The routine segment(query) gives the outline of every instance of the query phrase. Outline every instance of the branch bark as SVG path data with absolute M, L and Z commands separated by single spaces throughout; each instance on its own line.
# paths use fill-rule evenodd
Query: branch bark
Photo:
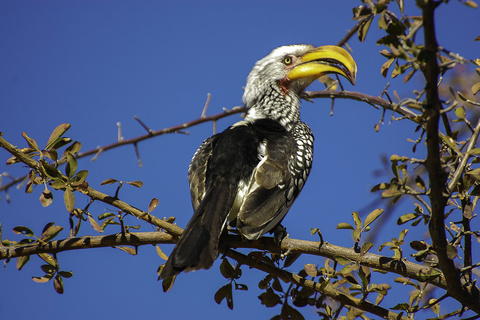
M 283 280 L 312 290 L 328 296 L 344 305 L 352 306 L 381 317 L 385 319 L 396 319 L 407 320 L 409 318 L 396 313 L 362 299 L 357 298 L 351 295 L 346 294 L 336 289 L 331 283 L 323 284 L 322 282 L 318 282 L 306 279 L 298 275 L 285 270 L 279 269 L 263 262 L 252 259 L 238 252 L 231 250 L 227 250 L 226 255 L 241 263 L 273 275 Z
M 480 314 L 480 300 L 462 286 L 459 275 L 459 271 L 455 266 L 453 261 L 447 256 L 447 248 L 448 244 L 445 232 L 444 209 L 448 199 L 445 195 L 447 177 L 442 165 L 440 157 L 440 140 L 438 132 L 439 128 L 440 112 L 442 105 L 439 97 L 438 90 L 439 68 L 437 60 L 437 54 L 438 46 L 435 33 L 434 13 L 438 3 L 432 0 L 424 1 L 423 11 L 423 20 L 425 44 L 424 54 L 425 60 L 425 67 L 423 71 L 426 81 L 426 99 L 425 110 L 427 117 L 426 129 L 427 137 L 427 158 L 426 162 L 428 171 L 429 179 L 430 191 L 429 195 L 431 204 L 432 212 L 429 224 L 429 230 L 434 248 L 437 254 L 438 260 L 438 264 L 444 275 L 447 283 L 447 290 L 450 295 L 460 302 L 476 312 Z
M 392 258 L 371 253 L 367 253 L 363 255 L 357 253 L 352 249 L 326 243 L 287 238 L 282 241 L 281 246 L 276 245 L 271 237 L 263 237 L 254 241 L 243 241 L 240 236 L 227 235 L 222 238 L 222 245 L 227 248 L 240 248 L 264 250 L 271 252 L 293 252 L 325 257 L 334 260 L 339 256 L 368 267 L 375 269 L 393 273 L 422 282 L 427 282 L 441 289 L 446 289 L 447 285 L 443 276 L 429 277 L 430 267 L 405 260 L 400 261 Z M 52 241 L 45 243 L 40 242 L 10 246 L 0 246 L 0 260 L 15 258 L 43 253 L 56 253 L 73 250 L 120 246 L 120 245 L 137 246 L 153 244 L 174 244 L 183 230 L 177 226 L 171 225 L 181 230 L 172 234 L 164 232 L 133 232 L 95 236 L 75 237 Z

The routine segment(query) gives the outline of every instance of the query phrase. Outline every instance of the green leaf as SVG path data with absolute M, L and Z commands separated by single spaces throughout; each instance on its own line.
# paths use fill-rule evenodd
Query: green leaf
M 119 249 L 131 255 L 137 255 L 137 252 L 135 248 L 124 246 L 115 246 L 115 248 Z
M 228 260 L 229 259 L 224 258 L 220 266 L 220 270 L 223 277 L 227 279 L 231 279 L 234 275 L 235 270 Z
M 56 272 L 56 268 L 53 266 L 49 264 L 44 264 L 46 265 L 41 265 L 41 267 L 42 271 L 46 273 L 47 274 L 52 274 Z
M 287 256 L 284 263 L 284 268 L 287 268 L 293 264 L 301 255 L 301 253 L 297 252 L 290 252 Z
M 104 232 L 103 231 L 103 230 L 100 226 L 93 218 L 90 214 L 88 214 L 88 218 L 90 223 L 94 230 L 95 230 L 100 233 Z M 120 247 L 117 248 L 121 249 Z M 126 251 L 125 249 L 124 251 Z M 129 251 L 128 253 L 130 253 Z
M 458 253 L 456 247 L 450 244 L 448 244 L 447 247 L 447 257 L 451 260 L 452 260 L 456 257 Z
M 157 245 L 156 244 L 156 249 L 157 253 L 162 259 L 167 260 L 168 260 L 168 256 L 164 253 L 163 252 L 159 246 Z
M 226 299 L 227 304 L 228 308 L 232 310 L 233 308 L 233 300 L 232 285 L 233 284 L 229 283 L 228 284 L 220 288 L 215 294 L 214 298 L 217 303 L 220 304 L 223 299 Z
M 410 242 L 410 247 L 415 250 L 418 251 L 427 249 L 428 247 L 427 243 L 424 241 L 419 241 L 415 240 Z
M 422 282 L 426 282 L 430 280 L 430 281 L 438 277 L 442 274 L 441 272 L 434 269 L 429 269 L 425 271 L 423 268 L 422 270 L 417 273 L 418 280 Z
M 385 190 L 389 188 L 390 186 L 390 184 L 386 183 L 382 183 L 375 185 L 370 191 L 370 192 L 374 192 L 382 190 Z
M 76 141 L 73 143 L 65 150 L 64 155 L 65 157 L 66 153 L 71 153 L 69 154 L 74 155 L 80 151 L 82 145 L 81 142 Z
M 49 185 L 56 190 L 65 189 L 66 187 L 66 185 L 64 181 L 58 180 L 56 180 Z
M 244 284 L 236 283 L 235 281 L 235 290 L 248 291 L 248 286 Z
M 29 237 L 33 237 L 34 235 L 33 231 L 27 227 L 23 226 L 18 226 L 16 227 L 15 227 L 11 230 L 16 234 L 21 234 Z
M 70 189 L 66 188 L 64 192 L 64 201 L 66 209 L 69 213 L 72 213 L 74 209 L 75 205 L 75 197 L 73 193 Z
M 38 152 L 40 152 L 40 150 L 35 140 L 27 136 L 26 132 L 22 132 L 22 136 L 27 142 L 30 147 L 31 148 Z
M 358 229 L 362 227 L 362 222 L 358 214 L 358 212 L 352 212 L 352 216 L 355 224 L 355 227 Z
M 345 265 L 352 262 L 353 261 L 349 259 L 341 256 L 336 256 L 335 255 L 334 260 L 337 262 L 342 265 Z
M 472 170 L 465 173 L 471 176 L 476 180 L 480 180 L 480 168 L 479 168 Z
M 472 8 L 478 8 L 478 4 L 475 1 L 471 0 L 467 0 L 463 3 L 466 5 Z
M 283 293 L 284 291 L 282 286 L 279 280 L 279 278 L 275 277 L 273 279 L 272 286 L 271 286 L 274 290 L 278 292 L 282 292 Z
M 281 314 L 281 319 L 301 320 L 304 320 L 304 318 L 302 314 L 297 310 L 291 306 L 287 304 L 283 304 Z
M 437 315 L 438 318 L 440 314 L 440 303 L 438 303 L 437 299 L 432 299 L 434 298 L 430 299 L 429 298 L 428 304 L 429 304 L 433 305 L 429 308 Z
M 73 272 L 71 271 L 59 271 L 58 273 L 61 277 L 66 278 L 71 278 L 73 276 Z
M 115 217 L 116 215 L 116 214 L 109 212 L 101 214 L 98 216 L 98 220 L 102 220 L 110 217 Z
M 16 266 L 18 270 L 21 270 L 25 264 L 29 261 L 30 257 L 29 255 L 25 256 L 21 256 L 17 258 L 17 261 Z
M 462 105 L 461 107 L 457 107 L 455 110 L 455 114 L 457 117 L 458 118 L 463 120 L 466 119 L 466 112 L 464 107 Z
M 457 93 L 459 97 L 462 101 L 467 101 L 467 99 L 459 90 Z
M 48 177 L 54 180 L 57 180 L 62 178 L 62 174 L 59 172 L 57 168 L 49 164 L 44 160 L 42 159 L 40 162 L 45 172 Z
M 43 156 L 54 161 L 57 161 L 58 159 L 58 154 L 55 149 L 54 151 L 53 149 L 49 151 L 47 150 L 42 150 L 41 152 Z
M 418 215 L 414 213 L 407 213 L 409 214 L 405 214 L 399 217 L 397 221 L 397 225 L 401 225 L 405 223 L 418 217 Z
M 418 285 L 414 283 L 411 279 L 403 277 L 398 277 L 393 280 L 397 283 L 399 283 L 405 285 L 409 285 L 414 287 L 417 288 L 418 288 Z
M 408 232 L 408 229 L 403 229 L 400 233 L 399 238 L 399 240 L 402 244 L 404 240 L 404 238 Z
M 112 184 L 120 181 L 117 180 L 115 179 L 107 179 L 103 181 L 99 184 L 101 185 L 105 185 Z
M 45 186 L 45 188 L 41 195 L 39 199 L 43 207 L 48 207 L 53 201 L 53 196 L 50 190 Z
M 468 155 L 474 155 L 479 156 L 480 154 L 480 148 L 474 148 L 467 152 Z
M 66 156 L 67 164 L 65 169 L 66 175 L 70 178 L 72 178 L 74 176 L 77 169 L 77 161 L 75 157 L 69 152 L 66 152 Z
M 159 204 L 159 200 L 156 198 L 154 198 L 150 201 L 148 209 L 148 213 L 152 212 L 158 205 Z
M 54 287 L 55 291 L 59 294 L 63 294 L 64 293 L 64 289 L 62 277 L 61 276 L 57 274 L 57 275 L 54 280 Z
M 355 228 L 349 224 L 344 222 L 342 222 L 338 224 L 337 225 L 336 229 L 344 229 L 355 230 Z
M 424 190 L 426 190 L 426 186 L 425 182 L 421 176 L 417 175 L 415 179 L 415 182 L 417 186 Z
M 471 89 L 472 92 L 475 96 L 480 90 L 480 82 L 478 82 L 474 84 Z
M 71 142 L 73 140 L 70 138 L 63 137 L 56 140 L 49 149 L 50 150 L 55 150 L 59 149 L 64 146 Z
M 373 243 L 371 242 L 366 242 L 362 245 L 361 250 L 361 254 L 363 255 L 369 251 L 373 245 Z
M 57 265 L 56 261 L 50 254 L 46 253 L 41 253 L 37 255 L 43 260 L 54 267 L 57 267 Z
M 65 123 L 56 127 L 50 136 L 47 143 L 46 148 L 46 149 L 50 149 L 59 138 L 71 127 L 71 125 L 67 123 Z
M 84 182 L 86 178 L 88 175 L 88 171 L 86 170 L 80 170 L 82 171 L 78 171 L 76 175 L 77 181 L 78 182 Z
M 135 187 L 141 188 L 143 186 L 143 182 L 141 181 L 133 181 L 129 182 L 124 182 Z
M 49 227 L 41 234 L 40 240 L 45 241 L 49 241 L 56 237 L 63 229 L 63 227 L 57 225 L 53 225 Z
M 389 69 L 391 65 L 395 60 L 395 58 L 390 58 L 383 64 L 381 68 L 381 72 L 382 76 L 386 77 Z
M 370 18 L 366 20 L 360 25 L 358 32 L 358 37 L 360 41 L 360 42 L 364 42 L 365 39 L 368 31 L 370 27 L 371 23 L 373 19 L 371 18 Z
M 364 227 L 366 227 L 368 226 L 380 216 L 384 211 L 383 209 L 375 209 L 365 218 Z
M 52 277 L 46 276 L 42 276 L 44 277 L 32 277 L 32 279 L 34 282 L 41 283 L 45 283 L 51 280 Z
M 265 292 L 259 295 L 258 297 L 260 300 L 262 305 L 264 305 L 268 308 L 270 308 L 282 303 L 282 302 L 279 296 L 275 293 L 274 293 L 272 289 L 270 289 Z
M 361 234 L 362 230 L 360 229 L 355 229 L 352 234 L 353 238 L 355 242 L 359 242 L 361 237 Z
M 317 277 L 318 275 L 318 271 L 317 267 L 313 264 L 305 264 L 304 267 L 304 269 L 307 274 L 308 275 L 312 277 Z

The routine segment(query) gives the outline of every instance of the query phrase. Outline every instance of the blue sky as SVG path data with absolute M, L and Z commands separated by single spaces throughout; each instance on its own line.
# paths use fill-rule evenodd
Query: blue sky
M 0 130 L 7 140 L 18 146 L 26 146 L 21 134 L 24 130 L 42 146 L 56 126 L 66 122 L 73 125 L 66 135 L 83 143 L 82 152 L 117 140 L 117 122 L 122 123 L 122 136 L 130 138 L 146 133 L 133 118 L 135 114 L 152 129 L 160 129 L 192 120 L 200 116 L 208 92 L 213 96 L 207 114 L 215 114 L 241 104 L 242 87 L 253 64 L 277 46 L 296 43 L 336 44 L 353 24 L 351 9 L 361 1 L 197 1 L 174 2 L 154 1 L 8 1 L 0 0 Z M 86 250 L 59 254 L 61 269 L 73 271 L 74 277 L 65 280 L 65 294 L 57 295 L 50 284 L 35 284 L 30 276 L 42 276 L 40 259 L 34 256 L 20 273 L 12 260 L 0 273 L 0 316 L 5 319 L 23 319 L 35 315 L 40 318 L 65 319 L 148 317 L 177 318 L 216 318 L 243 319 L 251 317 L 267 319 L 280 312 L 279 308 L 267 309 L 259 303 L 257 284 L 264 276 L 260 271 L 245 270 L 241 281 L 251 289 L 247 292 L 234 292 L 235 311 L 214 302 L 213 295 L 226 281 L 218 271 L 218 261 L 211 270 L 182 274 L 171 291 L 165 295 L 156 279 L 156 268 L 162 263 L 153 246 L 144 246 L 135 257 L 114 249 Z M 376 198 L 368 190 L 380 181 L 373 172 L 382 167 L 381 155 L 411 155 L 411 144 L 405 138 L 416 139 L 415 126 L 405 121 L 388 123 L 389 115 L 377 134 L 373 129 L 382 114 L 368 105 L 353 101 L 336 101 L 334 116 L 330 117 L 330 100 L 316 100 L 314 104 L 303 102 L 302 119 L 311 126 L 316 138 L 313 170 L 305 188 L 284 222 L 291 237 L 311 240 L 310 227 L 320 227 L 326 242 L 351 247 L 353 242 L 348 231 L 334 229 L 339 222 L 351 222 L 351 212 L 361 210 Z M 192 213 L 186 174 L 191 157 L 200 143 L 212 133 L 212 123 L 188 129 L 190 135 L 175 134 L 154 138 L 138 144 L 143 166 L 138 167 L 133 147 L 127 146 L 104 153 L 94 163 L 86 159 L 79 160 L 79 168 L 89 170 L 89 184 L 105 193 L 114 193 L 114 187 L 98 185 L 105 179 L 110 178 L 126 181 L 143 180 L 143 188 L 124 187 L 120 193 L 121 199 L 145 210 L 151 198 L 159 198 L 160 204 L 153 213 L 160 217 L 176 216 L 179 226 L 185 226 Z M 38 186 L 30 196 L 16 189 L 9 191 L 11 204 L 6 203 L 4 193 L 0 205 L 0 222 L 3 226 L 3 238 L 19 240 L 10 230 L 17 225 L 28 225 L 38 233 L 51 220 L 68 227 L 68 215 L 64 208 L 61 193 L 54 193 L 54 203 L 45 209 L 37 201 L 42 189 Z M 470 59 L 478 58 L 479 42 L 474 42 L 480 26 L 478 12 L 455 1 L 437 11 L 438 39 L 441 45 Z M 360 43 L 355 36 L 349 43 L 358 66 L 357 86 L 353 87 L 343 80 L 346 89 L 378 96 L 388 82 L 402 97 L 411 96 L 413 85 L 403 86 L 401 79 L 384 79 L 379 72 L 385 59 L 377 53 L 382 49 L 374 43 L 381 36 L 374 22 L 365 43 Z M 0 149 L 0 172 L 7 172 L 16 177 L 27 172 L 21 165 L 8 167 L 4 164 L 9 155 Z M 397 235 L 402 228 L 393 224 L 380 231 L 377 245 Z M 95 203 L 90 210 L 95 217 L 114 208 Z M 217 122 L 220 131 L 240 119 L 236 115 Z M 410 15 L 420 14 L 410 1 L 406 1 L 406 12 Z M 302 308 L 302 312 L 307 319 L 315 318 L 315 309 Z M 95 231 L 85 224 L 81 234 L 97 235 Z M 323 265 L 323 258 L 311 257 L 304 261 Z M 386 307 L 397 304 L 394 296 L 386 296 Z M 87 205 L 87 199 L 78 196 L 78 207 Z M 405 203 L 402 214 L 414 209 L 411 203 Z M 154 231 L 149 225 L 141 223 L 143 231 Z M 162 249 L 169 253 L 172 246 L 164 245 Z M 65 229 L 58 238 L 68 236 Z M 140 222 L 130 218 L 132 226 Z M 387 281 L 379 276 L 374 281 Z M 453 310 L 448 304 L 443 311 Z

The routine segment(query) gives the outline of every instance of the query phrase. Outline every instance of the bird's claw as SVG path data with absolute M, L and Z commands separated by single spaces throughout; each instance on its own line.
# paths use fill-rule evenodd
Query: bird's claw
M 273 239 L 276 245 L 277 244 L 279 247 L 281 244 L 282 240 L 288 236 L 288 234 L 286 230 L 286 228 L 281 225 L 278 225 L 273 232 Z

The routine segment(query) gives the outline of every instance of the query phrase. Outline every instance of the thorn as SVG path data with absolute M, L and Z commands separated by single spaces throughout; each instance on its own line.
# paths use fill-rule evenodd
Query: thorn
M 216 125 L 217 121 L 215 119 L 213 122 L 213 134 L 216 134 Z
M 329 86 L 327 86 L 325 90 L 329 90 L 333 87 L 339 84 L 340 84 L 338 77 L 337 76 L 337 80 L 332 82 Z M 342 90 L 343 92 L 343 88 L 342 86 Z
M 382 91 L 382 92 L 379 97 L 381 98 L 384 94 L 386 96 L 390 103 L 392 103 L 392 99 L 391 101 L 389 94 L 388 96 L 387 88 L 388 89 L 390 85 L 390 83 L 387 83 L 385 87 Z
M 333 116 L 334 103 L 334 99 L 332 98 L 331 106 L 330 115 L 331 116 Z
M 99 146 L 97 147 L 98 149 L 98 151 L 95 155 L 90 161 L 92 161 L 92 162 L 96 160 L 97 160 L 97 159 L 99 156 L 104 150 Z
M 207 93 L 207 99 L 205 103 L 204 107 L 201 114 L 201 118 L 205 117 L 210 101 L 211 97 L 211 94 L 209 93 Z
M 139 166 L 140 167 L 144 166 L 143 165 L 141 160 L 140 157 L 137 143 L 134 143 L 134 146 L 137 159 Z
M 341 89 L 341 91 L 344 91 L 344 88 L 337 74 L 335 74 L 337 81 Z
M 116 123 L 117 127 L 117 141 L 123 141 L 123 138 L 121 134 L 121 123 L 119 122 Z
M 281 259 L 284 260 L 292 250 L 293 246 L 291 245 L 289 245 L 287 251 L 283 253 L 280 254 Z
M 143 128 L 150 134 L 154 133 L 153 132 L 153 130 L 152 130 L 145 125 L 138 117 L 139 116 L 134 116 L 134 119 L 138 121 Z

